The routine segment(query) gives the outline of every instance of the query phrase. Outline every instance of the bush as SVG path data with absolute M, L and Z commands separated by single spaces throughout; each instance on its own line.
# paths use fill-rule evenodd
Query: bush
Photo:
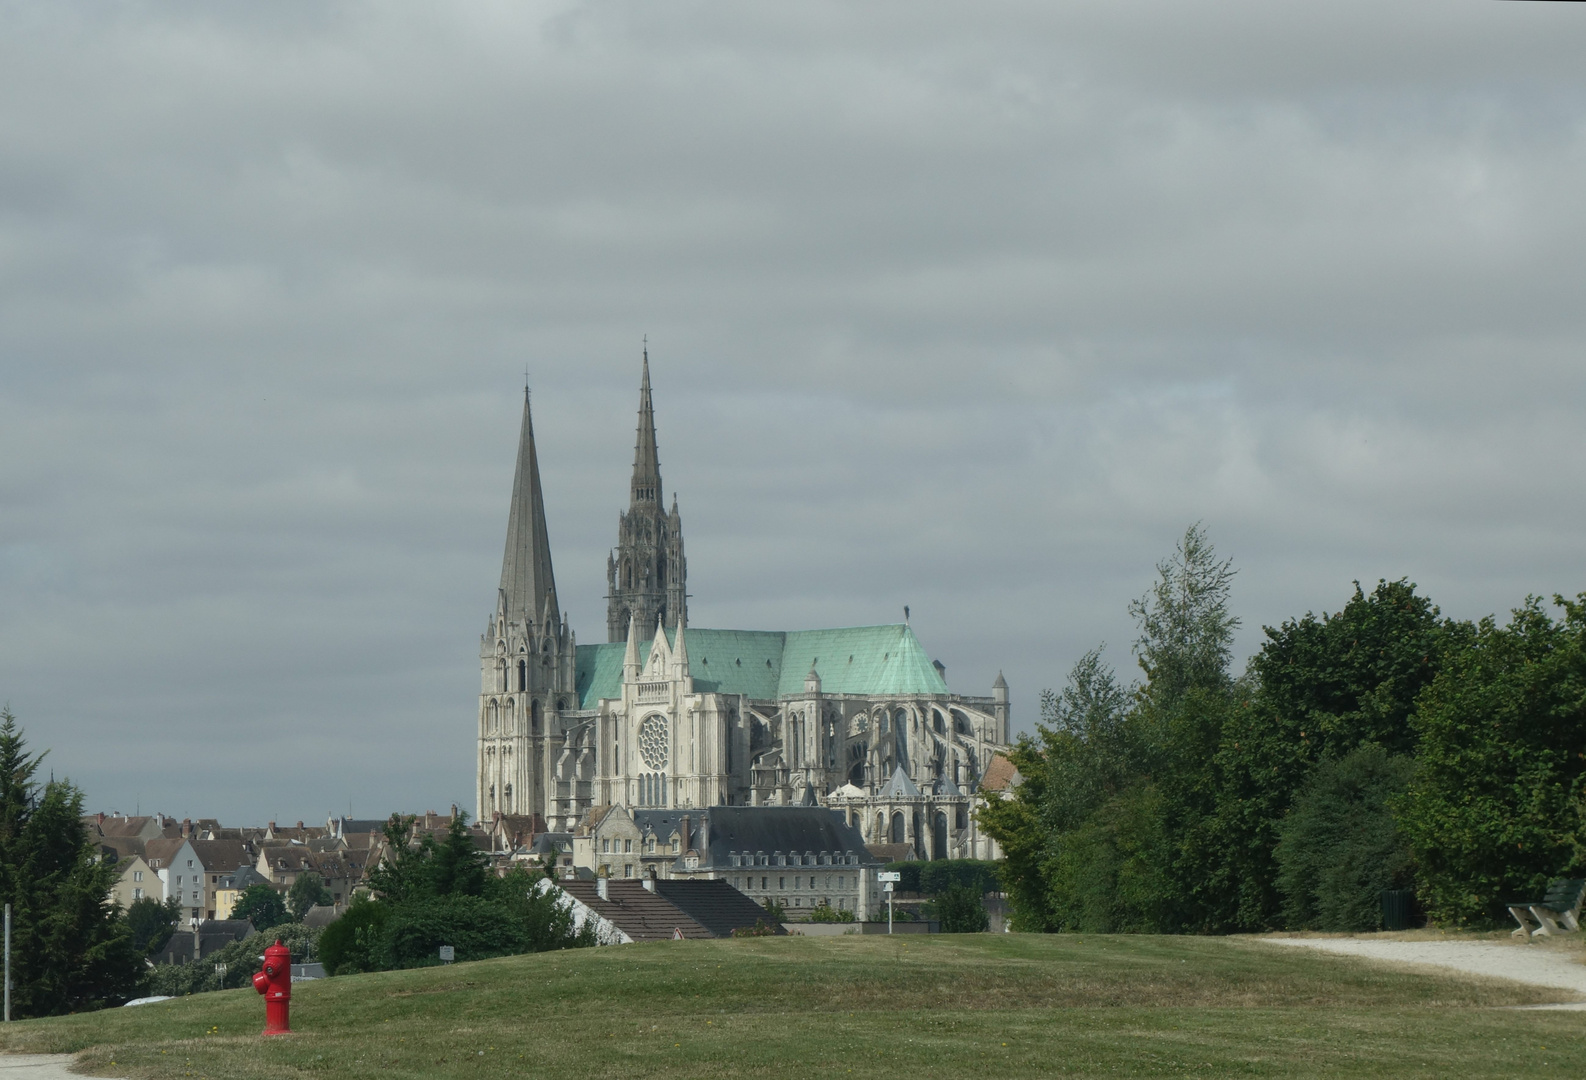
M 291 950 L 291 963 L 305 963 L 314 959 L 321 931 L 298 924 L 289 923 L 229 944 L 195 963 L 158 965 L 148 973 L 146 985 L 148 994 L 175 996 L 250 986 L 252 975 L 261 969 L 264 950 L 278 940 Z M 225 968 L 223 976 L 218 969 L 222 964 Z
M 981 895 L 1000 890 L 999 868 L 1001 864 L 995 861 L 968 859 L 955 859 L 909 864 L 916 867 L 916 891 L 924 895 L 937 895 L 954 886 L 968 887 Z
M 767 913 L 767 917 L 773 922 L 778 923 L 785 922 L 787 918 L 786 907 L 774 898 L 767 897 L 763 905 Z
M 733 929 L 730 935 L 734 938 L 747 938 L 769 936 L 775 935 L 775 927 L 766 923 L 765 919 L 758 919 L 753 927 L 738 927 Z
M 337 975 L 439 964 L 439 946 L 451 945 L 457 961 L 597 945 L 593 921 L 575 929 L 570 906 L 562 902 L 560 892 L 541 888 L 542 875 L 518 869 L 501 878 L 489 878 L 482 882 L 483 896 L 460 894 L 424 896 L 393 904 L 371 899 L 357 900 L 347 912 L 325 929 L 318 948 L 328 974 Z
M 1378 930 L 1381 925 L 1381 891 L 1408 887 L 1413 883 L 1409 848 L 1390 811 L 1390 802 L 1406 789 L 1413 767 L 1410 757 L 1391 755 L 1379 745 L 1368 743 L 1337 761 L 1323 763 L 1301 789 L 1281 826 L 1275 854 L 1285 922 L 1289 928 L 1345 932 Z
M 935 905 L 943 933 L 977 933 L 986 931 L 989 926 L 989 918 L 983 904 L 983 894 L 975 889 L 964 885 L 951 885 L 937 896 Z
M 851 910 L 834 908 L 827 903 L 823 902 L 810 911 L 808 921 L 814 923 L 851 923 L 855 921 L 855 913 Z
M 345 913 L 325 927 L 319 940 L 319 958 L 330 976 L 382 970 L 386 952 L 385 929 L 391 910 L 391 906 L 362 896 L 353 902 Z

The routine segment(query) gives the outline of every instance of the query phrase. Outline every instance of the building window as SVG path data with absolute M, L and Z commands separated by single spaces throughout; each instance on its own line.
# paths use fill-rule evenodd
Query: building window
M 133 880 L 140 883 L 143 879 L 143 871 L 139 870 L 135 870 L 133 873 Z
M 194 865 L 194 860 L 190 859 L 186 861 L 187 868 L 192 868 Z
M 601 842 L 601 849 L 602 853 L 610 853 L 610 839 L 603 839 Z
M 803 877 L 799 876 L 795 878 L 795 884 L 794 888 L 798 889 L 802 887 L 802 878 Z
M 762 875 L 761 879 L 761 884 L 760 888 L 763 891 L 768 889 L 768 878 Z
M 633 875 L 633 864 L 625 864 L 623 876 L 630 879 Z
M 838 888 L 845 888 L 845 876 L 839 874 L 838 879 Z
M 779 889 L 785 889 L 785 877 L 779 877 Z
M 134 888 L 133 895 L 134 900 L 138 900 L 143 898 L 143 890 L 140 888 Z
M 796 908 L 802 906 L 802 902 L 801 897 L 795 897 L 793 903 Z

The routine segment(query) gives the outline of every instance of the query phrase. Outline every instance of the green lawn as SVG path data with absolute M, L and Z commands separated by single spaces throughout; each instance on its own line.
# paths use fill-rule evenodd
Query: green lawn
M 297 984 L 293 1006 L 294 1036 L 262 1040 L 263 1002 L 252 990 L 209 994 L 131 1009 L 13 1024 L 0 1032 L 0 1048 L 75 1053 L 91 1073 L 137 1077 L 559 1077 L 897 1077 L 1158 1076 L 1497 1077 L 1579 1075 L 1586 1067 L 1582 1013 L 1504 1011 L 1494 1006 L 1559 999 L 1558 993 L 1462 978 L 1412 974 L 1242 939 L 996 935 L 674 942 L 558 953 Z

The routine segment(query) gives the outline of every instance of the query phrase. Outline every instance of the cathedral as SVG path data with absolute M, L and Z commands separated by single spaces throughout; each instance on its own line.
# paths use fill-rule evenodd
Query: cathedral
M 827 806 L 842 813 L 870 845 L 910 845 L 919 858 L 996 858 L 1001 852 L 980 831 L 972 812 L 983 777 L 1009 741 L 1008 688 L 1000 673 L 987 698 L 950 693 L 943 666 L 928 655 L 907 624 L 792 631 L 703 629 L 687 625 L 687 568 L 678 502 L 664 506 L 647 352 L 641 378 L 636 442 L 628 508 L 619 514 L 616 546 L 608 559 L 606 642 L 579 645 L 556 593 L 529 398 L 525 397 L 500 587 L 481 645 L 476 802 L 479 817 L 540 814 L 552 831 L 571 831 L 594 806 L 668 809 L 765 805 Z

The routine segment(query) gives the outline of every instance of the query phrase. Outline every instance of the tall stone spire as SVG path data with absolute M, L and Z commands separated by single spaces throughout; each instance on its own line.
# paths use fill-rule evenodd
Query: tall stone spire
M 633 474 L 630 487 L 632 506 L 660 505 L 662 493 L 646 343 L 644 351 Z
M 500 588 L 506 615 L 525 616 L 530 620 L 547 616 L 555 619 L 559 613 L 551 559 L 529 397 L 526 389 L 518 454 L 514 478 Z
M 675 492 L 671 512 L 666 511 L 659 467 L 653 403 L 646 345 L 643 356 L 637 431 L 628 510 L 620 513 L 618 542 L 608 558 L 608 642 L 622 641 L 632 618 L 645 628 L 659 621 L 668 627 L 677 625 L 685 613 L 687 600 L 686 562 Z

